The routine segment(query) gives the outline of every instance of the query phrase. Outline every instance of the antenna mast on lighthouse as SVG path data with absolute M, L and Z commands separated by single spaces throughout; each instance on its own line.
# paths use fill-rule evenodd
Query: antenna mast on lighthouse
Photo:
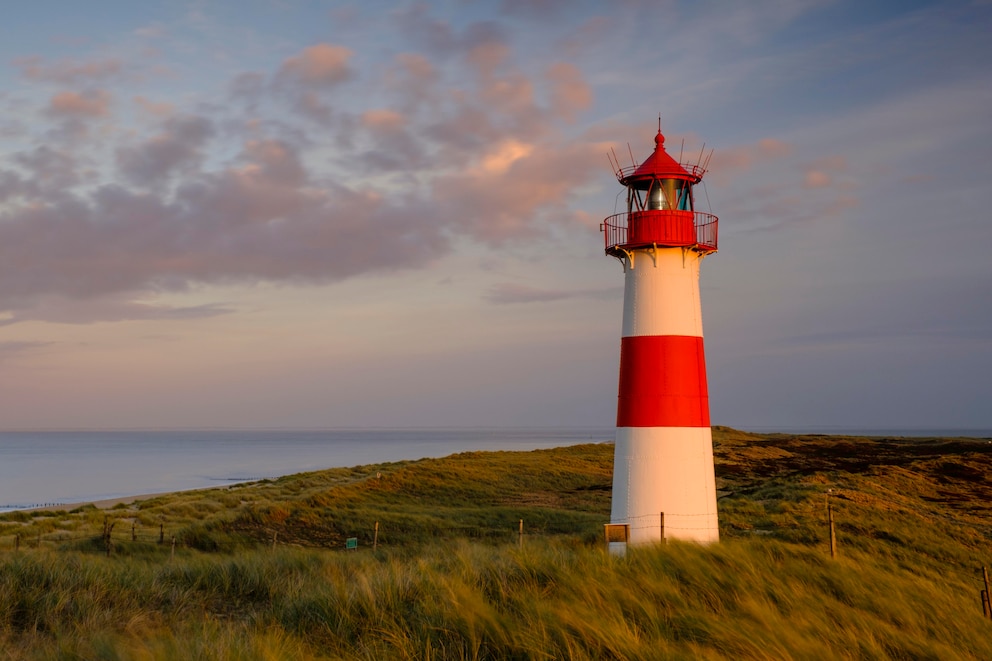
M 627 210 L 604 219 L 605 252 L 623 262 L 625 280 L 611 521 L 611 527 L 625 527 L 624 542 L 610 541 L 613 552 L 623 552 L 626 543 L 641 544 L 676 539 L 715 543 L 719 538 L 714 469 L 699 290 L 699 265 L 704 257 L 717 251 L 717 216 L 695 210 L 694 187 L 705 175 L 705 165 L 677 162 L 665 151 L 660 119 L 653 153 L 641 164 L 622 168 L 614 155 L 611 159 L 619 183 L 627 189 Z

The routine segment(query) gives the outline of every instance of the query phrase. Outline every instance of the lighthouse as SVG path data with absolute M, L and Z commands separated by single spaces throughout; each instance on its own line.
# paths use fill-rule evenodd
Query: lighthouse
M 717 250 L 717 216 L 695 210 L 694 189 L 707 170 L 701 154 L 696 164 L 680 163 L 667 153 L 660 123 L 653 152 L 642 164 L 622 167 L 614 155 L 611 160 L 619 183 L 626 188 L 626 210 L 604 219 L 605 252 L 622 262 L 625 278 L 611 517 L 607 535 L 612 551 L 622 552 L 626 544 L 637 545 L 675 539 L 709 543 L 719 539 L 715 482 L 699 288 L 700 262 Z

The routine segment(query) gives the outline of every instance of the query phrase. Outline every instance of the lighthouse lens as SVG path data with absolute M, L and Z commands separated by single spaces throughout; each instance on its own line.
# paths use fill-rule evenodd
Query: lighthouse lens
M 651 210 L 668 209 L 669 207 L 663 188 L 660 183 L 661 182 L 654 181 L 648 195 L 648 209 Z

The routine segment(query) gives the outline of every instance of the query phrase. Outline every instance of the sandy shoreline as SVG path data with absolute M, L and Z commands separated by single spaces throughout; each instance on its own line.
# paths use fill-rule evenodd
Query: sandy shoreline
M 122 504 L 130 504 L 163 496 L 168 496 L 176 494 L 208 490 L 217 487 L 206 487 L 194 489 L 134 495 L 109 499 L 88 501 L 73 503 L 65 503 L 19 509 L 10 511 L 35 512 L 40 511 L 56 511 L 61 510 L 70 511 L 77 508 L 91 505 L 99 509 L 111 509 Z

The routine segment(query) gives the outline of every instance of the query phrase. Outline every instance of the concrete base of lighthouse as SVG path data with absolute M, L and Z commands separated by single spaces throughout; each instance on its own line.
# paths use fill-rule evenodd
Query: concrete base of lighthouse
M 707 543 L 719 541 L 719 535 L 711 431 L 710 427 L 620 427 L 616 433 L 611 522 L 629 524 L 629 544 L 636 545 L 674 539 Z

